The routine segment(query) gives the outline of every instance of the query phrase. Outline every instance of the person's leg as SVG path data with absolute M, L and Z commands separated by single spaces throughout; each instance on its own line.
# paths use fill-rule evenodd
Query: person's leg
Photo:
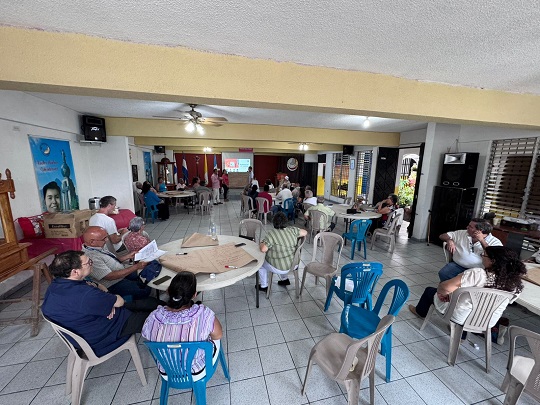
M 224 200 L 227 201 L 228 201 L 228 193 L 229 187 L 227 185 L 223 184 L 224 196 Z
M 433 304 L 434 298 L 437 292 L 437 288 L 433 287 L 427 287 L 423 293 L 418 303 L 415 308 L 416 310 L 416 314 L 424 318 L 427 314 L 431 305 Z
M 169 218 L 169 209 L 168 205 L 161 203 L 156 206 L 158 210 L 158 218 L 165 220 Z
M 440 281 L 445 281 L 453 278 L 467 269 L 461 266 L 454 262 L 449 262 L 451 263 L 447 263 L 439 272 L 439 275 Z
M 273 215 L 277 214 L 277 212 L 281 211 L 281 206 L 276 204 L 277 205 L 272 206 L 271 209 Z
M 133 300 L 145 298 L 149 296 L 151 292 L 151 288 L 145 285 L 144 288 L 140 288 L 138 282 L 134 280 L 126 279 L 126 278 L 113 285 L 108 288 L 109 292 L 122 296 L 131 296 Z
M 145 321 L 151 312 L 152 311 L 141 311 L 139 312 L 132 312 L 128 318 L 127 318 L 126 322 L 123 327 L 121 332 L 119 338 L 127 336 L 130 336 L 135 333 L 140 333 Z
M 153 297 L 148 297 L 141 299 L 137 299 L 133 301 L 124 303 L 124 307 L 133 312 L 150 312 L 156 309 L 160 305 L 165 306 L 166 304 L 165 302 L 157 299 Z
M 263 265 L 259 271 L 259 277 L 261 288 L 264 288 L 268 286 L 267 275 L 269 270 L 273 273 L 277 274 L 281 281 L 282 280 L 288 280 L 288 277 L 283 275 L 287 275 L 289 271 L 287 270 L 288 271 L 281 270 L 276 268 L 270 264 L 265 260 L 264 264 Z M 262 278 L 261 274 L 264 274 Z M 263 270 L 264 268 L 264 271 L 260 271 Z

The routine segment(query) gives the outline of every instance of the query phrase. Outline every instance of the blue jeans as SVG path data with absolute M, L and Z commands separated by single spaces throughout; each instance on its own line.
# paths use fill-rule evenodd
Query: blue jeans
M 463 267 L 454 262 L 450 262 L 445 265 L 439 272 L 439 277 L 441 282 L 444 281 L 451 279 L 460 274 L 466 270 L 467 269 Z
M 151 291 L 151 288 L 142 284 L 138 282 L 139 278 L 137 272 L 133 272 L 118 282 L 108 288 L 109 292 L 115 294 L 119 295 L 123 297 L 127 296 L 131 296 L 133 300 L 145 298 L 149 296 Z M 144 287 L 142 289 L 140 285 Z
M 271 207 L 271 210 L 273 215 L 277 214 L 277 212 L 282 211 L 282 209 L 281 205 L 275 205 Z

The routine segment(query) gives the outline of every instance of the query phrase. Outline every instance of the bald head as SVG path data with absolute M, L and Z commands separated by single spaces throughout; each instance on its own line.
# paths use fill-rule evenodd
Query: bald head
M 83 232 L 83 238 L 85 245 L 93 247 L 102 247 L 105 243 L 108 236 L 107 232 L 103 228 L 96 226 L 90 226 Z

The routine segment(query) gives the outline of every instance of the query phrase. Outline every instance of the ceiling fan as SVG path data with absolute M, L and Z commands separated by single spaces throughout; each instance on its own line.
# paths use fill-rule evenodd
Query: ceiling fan
M 309 147 L 309 145 L 318 145 L 318 143 L 308 142 L 288 142 L 288 144 L 298 144 L 299 146 L 299 150 L 304 151 L 308 151 Z
M 158 118 L 179 119 L 178 120 L 186 121 L 186 129 L 188 132 L 192 132 L 196 130 L 201 135 L 205 134 L 202 125 L 215 126 L 221 126 L 229 121 L 224 117 L 205 117 L 199 112 L 195 110 L 198 104 L 189 104 L 191 111 L 174 110 L 184 114 L 180 117 L 174 116 L 152 116 Z

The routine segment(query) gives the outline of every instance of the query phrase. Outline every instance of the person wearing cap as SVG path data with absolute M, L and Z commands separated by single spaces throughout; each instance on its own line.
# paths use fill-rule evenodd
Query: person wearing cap
M 286 185 L 289 190 L 291 186 L 291 183 L 288 176 L 285 176 L 283 179 L 283 180 L 280 187 L 282 190 Z

